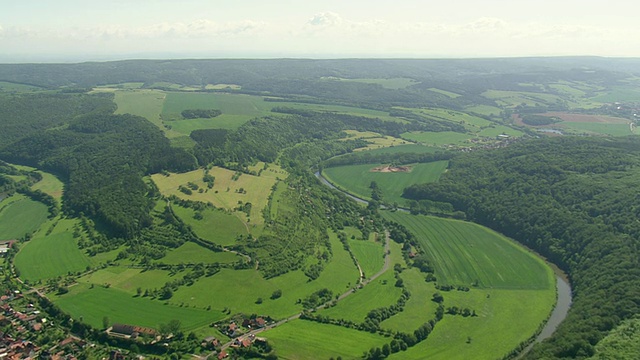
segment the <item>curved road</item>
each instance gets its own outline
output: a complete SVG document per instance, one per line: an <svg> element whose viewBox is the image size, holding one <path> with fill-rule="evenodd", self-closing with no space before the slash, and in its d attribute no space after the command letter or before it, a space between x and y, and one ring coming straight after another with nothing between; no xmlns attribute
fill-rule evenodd
<svg viewBox="0 0 640 360"><path fill-rule="evenodd" d="M293 320L300 318L303 313L298 313L296 314L272 324L259 329L252 330L233 340L222 345L222 350L224 350L233 344L236 339L240 341L252 335L256 335L260 333L271 329ZM390 251L389 240L389 233L385 231L385 241L384 264L381 270L369 278L364 280L360 283L360 287L363 287L375 280L389 269L391 260L389 255ZM355 292L355 288L348 291L340 295L336 300L338 302L346 298ZM326 303L314 308L317 310L325 308L327 304ZM362 273L358 262L357 266L360 271L361 277L362 279Z"/></svg>

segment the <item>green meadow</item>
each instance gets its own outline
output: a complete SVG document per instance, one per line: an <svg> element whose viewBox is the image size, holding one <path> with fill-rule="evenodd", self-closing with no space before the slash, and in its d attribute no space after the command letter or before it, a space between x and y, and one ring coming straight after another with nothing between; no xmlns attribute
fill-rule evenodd
<svg viewBox="0 0 640 360"><path fill-rule="evenodd" d="M34 201L22 195L17 194L5 199L0 202L0 240L10 240L22 238L26 234L32 233L40 227L47 219L48 214L47 206L39 202Z"/></svg>
<svg viewBox="0 0 640 360"><path fill-rule="evenodd" d="M405 144L403 145L398 145L376 149L367 150L368 153L375 154L385 154L408 153L417 153L421 154L428 153L434 153L441 150L441 149L434 147L427 146L416 144Z"/></svg>
<svg viewBox="0 0 640 360"><path fill-rule="evenodd" d="M414 131L401 134L402 138L403 138L429 146L458 145L470 145L469 140L473 138L474 136L470 134L447 131L445 132L424 132Z"/></svg>
<svg viewBox="0 0 640 360"><path fill-rule="evenodd" d="M364 321L368 313L373 309L389 306L395 304L401 295L402 289L395 286L395 281L393 268L390 268L382 275L361 289L357 289L355 293L340 301L336 306L321 310L318 314L336 319L343 319L353 321L359 323Z"/></svg>
<svg viewBox="0 0 640 360"><path fill-rule="evenodd" d="M331 78L326 80L332 81L349 82L354 82L370 84L376 84L388 89L396 90L405 88L418 83L416 80L408 78L358 78L354 79L338 78Z"/></svg>
<svg viewBox="0 0 640 360"><path fill-rule="evenodd" d="M382 322L380 328L396 331L411 332L418 328L423 324L434 318L437 308L437 304L430 300L436 291L434 282L429 283L425 282L425 275L415 268L404 269L400 276L403 280L404 285L411 295L409 299L406 303L403 311Z"/></svg>
<svg viewBox="0 0 640 360"><path fill-rule="evenodd" d="M371 197L370 183L374 180L383 193L383 201L390 203L396 202L400 204L405 203L406 199L401 197L403 189L413 184L437 181L448 165L448 161L437 161L429 163L410 165L412 171L406 172L373 172L371 170L384 164L366 164L342 166L323 169L323 176L329 181L338 187L343 189L359 197L367 199Z"/></svg>
<svg viewBox="0 0 640 360"><path fill-rule="evenodd" d="M228 307L233 313L238 312L253 313L269 315L275 318L284 318L302 310L302 306L298 304L298 300L304 298L315 291L325 288L332 290L335 295L344 293L357 283L358 272L349 255L345 250L335 234L331 233L330 238L333 254L331 261L326 266L318 279L311 281L300 271L293 271L271 279L264 279L258 271L254 269L235 270L223 269L213 276L200 278L194 285L183 287L176 291L170 301L173 305L183 303L187 306L202 308L210 306L214 309L221 310ZM282 297L275 299L269 299L275 290L282 290ZM259 297L263 299L262 305L255 302Z"/></svg>
<svg viewBox="0 0 640 360"><path fill-rule="evenodd" d="M235 244L236 239L238 235L243 235L247 234L247 229L244 223L235 215L226 211L217 209L207 209L200 212L202 219L195 219L194 217L196 212L190 208L186 208L176 205L172 205L172 209L176 215L182 219L185 223L189 225L198 236L204 239L223 246L227 246Z"/></svg>
<svg viewBox="0 0 640 360"><path fill-rule="evenodd" d="M427 90L444 95L451 98L456 98L462 96L459 94L455 93L440 89L434 88L429 88Z"/></svg>
<svg viewBox="0 0 640 360"><path fill-rule="evenodd" d="M61 200L64 188L64 183L55 176L49 173L38 171L43 177L42 180L33 185L32 188L34 190L39 190L50 195L55 198Z"/></svg>
<svg viewBox="0 0 640 360"><path fill-rule="evenodd" d="M472 106L466 107L465 110L470 112L488 116L496 117L500 115L502 109L499 108L494 106L484 105L474 105Z"/></svg>
<svg viewBox="0 0 640 360"><path fill-rule="evenodd" d="M574 133L600 134L604 135L617 136L628 136L633 134L630 129L629 124L621 124L599 123L568 122L562 122L561 125L566 129L570 129Z"/></svg>
<svg viewBox="0 0 640 360"><path fill-rule="evenodd" d="M492 359L501 358L535 333L539 326L552 310L555 302L555 289L543 290L515 290L477 289L473 288L468 292L453 291L443 292L445 308L452 306L465 307L475 310L478 316L474 317L466 317L446 314L427 339L404 352L391 355L388 359L407 360L435 359L439 360L460 359ZM432 315L427 305L427 316Z"/></svg>
<svg viewBox="0 0 640 360"><path fill-rule="evenodd" d="M482 288L523 289L552 289L553 281L549 267L541 260L507 238L487 228L469 222L425 216L416 216L399 212L383 212L386 218L404 225L413 233L433 263L439 284L475 286Z"/></svg>
<svg viewBox="0 0 640 360"><path fill-rule="evenodd" d="M160 324L165 324L175 319L181 322L181 330L187 332L200 328L205 327L210 323L221 319L225 316L219 311L177 306L143 297L135 297L124 291L110 287L98 286L91 286L84 284L79 284L70 288L69 293L53 299L54 303L75 319L79 319L99 329L103 328L103 320L106 315L110 323L122 323L148 327L157 329Z"/></svg>
<svg viewBox="0 0 640 360"><path fill-rule="evenodd" d="M367 240L349 239L348 241L351 250L360 265L365 277L369 277L375 274L382 269L384 262L384 248L382 244Z"/></svg>
<svg viewBox="0 0 640 360"><path fill-rule="evenodd" d="M174 250L168 251L165 257L161 258L158 262L168 264L195 263L203 263L207 264L214 263L232 263L241 259L241 257L231 252L216 252L212 251L192 242L187 242ZM219 228L220 226L225 223L218 223Z"/></svg>
<svg viewBox="0 0 640 360"><path fill-rule="evenodd" d="M341 358L345 360L350 359L360 359L363 353L373 347L381 346L389 341L389 339L377 334L350 329L338 326L302 320L295 320L270 330L262 334L274 348L279 359L292 360Z"/></svg>
<svg viewBox="0 0 640 360"><path fill-rule="evenodd" d="M16 256L15 263L21 274L21 278L31 281L43 280L65 275L70 272L75 272L84 271L86 267L95 264L90 258L78 248L76 239L73 238L73 226L76 220L60 220L56 219L45 224L42 229L28 242L23 245L20 251ZM52 233L47 236L44 232L44 228L48 228L54 226Z"/></svg>
<svg viewBox="0 0 640 360"><path fill-rule="evenodd" d="M10 82L2 81L0 81L0 92L31 92L40 90L44 90L42 88L30 85L14 83Z"/></svg>

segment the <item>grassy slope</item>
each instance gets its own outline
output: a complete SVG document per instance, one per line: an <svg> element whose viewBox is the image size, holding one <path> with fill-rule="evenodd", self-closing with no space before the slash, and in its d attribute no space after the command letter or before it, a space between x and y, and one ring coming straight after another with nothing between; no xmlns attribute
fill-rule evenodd
<svg viewBox="0 0 640 360"><path fill-rule="evenodd" d="M395 287L395 281L393 269L389 269L381 276L363 288L356 291L356 292L340 302L336 306L320 311L320 314L332 318L350 320L356 322L363 322L369 311L376 308L385 307L396 303L401 294L401 288Z"/></svg>
<svg viewBox="0 0 640 360"><path fill-rule="evenodd" d="M32 190L39 190L44 192L59 200L61 199L63 194L64 184L58 178L51 174L46 172L38 171L43 177L43 179L32 186Z"/></svg>
<svg viewBox="0 0 640 360"><path fill-rule="evenodd" d="M22 279L33 281L50 278L66 274L70 272L84 271L87 266L94 264L94 261L91 259L77 247L77 243L73 236L73 226L76 220L60 220L57 224L50 235L45 235L44 229L49 227L50 223L45 224L39 232L30 241L25 244L15 258L15 265L20 270Z"/></svg>
<svg viewBox="0 0 640 360"><path fill-rule="evenodd" d="M175 195L184 199L206 202L210 202L214 205L225 209L232 210L238 206L238 201L245 203L249 201L252 205L250 223L260 225L264 223L262 211L267 204L270 190L279 178L285 178L288 174L273 164L260 176L242 174L236 181L232 180L235 172L226 169L215 167L211 169L210 174L215 177L215 183L213 188L201 193L194 191L192 195L186 195L178 190L178 186L193 182L201 188L207 189L206 184L201 180L204 174L202 168L191 172L166 176L159 174L152 175L153 180L164 195ZM243 222L247 222L247 216L241 212L234 212ZM246 193L237 193L240 188L244 189Z"/></svg>
<svg viewBox="0 0 640 360"><path fill-rule="evenodd" d="M388 339L378 335L337 326L317 323L301 320L296 320L263 333L264 335L273 346L279 358L288 360L319 359L326 359L340 357L345 360L350 359L360 359L363 352L368 351L371 347L380 346L388 341Z"/></svg>
<svg viewBox="0 0 640 360"><path fill-rule="evenodd" d="M193 218L195 211L192 209L173 205L172 208L175 214L181 218L185 223L191 226L193 230L199 237L224 246L233 245L238 235L243 235L247 234L247 229L242 221L236 215L217 209L208 209L201 212L203 219L199 220Z"/></svg>
<svg viewBox="0 0 640 360"><path fill-rule="evenodd" d="M394 355L389 359L418 360L427 358L440 360L459 359L492 359L501 358L536 331L541 321L547 317L553 306L555 299L553 291L527 290L503 290L473 289L468 292L451 291L443 293L445 307L451 306L468 307L476 311L479 316L465 318L461 316L445 315L444 319L438 323L428 339L405 352ZM467 343L469 337L471 342Z"/></svg>
<svg viewBox="0 0 640 360"><path fill-rule="evenodd" d="M615 136L626 136L634 134L630 130L629 124L614 124L592 123L568 122L562 122L561 125L565 127L574 130L574 132L585 133L591 133L608 135Z"/></svg>
<svg viewBox="0 0 640 360"><path fill-rule="evenodd" d="M131 90L123 91L119 90L114 92L115 96L114 101L118 107L115 114L123 114L127 113L145 117L151 122L163 131L168 138L173 138L183 136L181 133L165 128L160 115L162 111L163 105L166 99L166 93L162 91L144 89L146 90Z"/></svg>
<svg viewBox="0 0 640 360"><path fill-rule="evenodd" d="M26 234L34 231L38 229L40 225L46 221L48 214L47 207L43 204L32 200L22 195L17 194L0 202L0 240L9 240L21 238Z"/></svg>
<svg viewBox="0 0 640 360"><path fill-rule="evenodd" d="M352 252L358 261L366 277L370 277L382 269L384 262L384 249L381 243L376 243L371 241L357 240L353 240L349 239L349 244Z"/></svg>
<svg viewBox="0 0 640 360"><path fill-rule="evenodd" d="M366 198L370 198L371 194L371 190L369 187L372 181L376 181L383 193L383 201L390 202L397 202L402 205L406 200L401 197L403 189L413 184L437 181L448 165L448 161L439 161L430 163L413 165L411 171L407 173L391 173L371 172L370 170L381 164L367 164L343 166L324 169L323 174L329 181L338 186L359 197Z"/></svg>
<svg viewBox="0 0 640 360"><path fill-rule="evenodd" d="M543 290L552 288L553 282L550 269L541 260L506 238L480 225L461 221L422 216L415 216L398 212L385 212L384 216L389 219L401 223L416 235L417 239L434 263L438 280L441 284L464 285L468 286L477 281L479 286L485 288L524 289L539 289Z"/></svg>
<svg viewBox="0 0 640 360"><path fill-rule="evenodd" d="M469 139L473 138L473 135L454 132L446 131L448 132L413 132L403 133L402 137L412 141L422 143L426 145L433 146L438 146L452 144L468 144Z"/></svg>
<svg viewBox="0 0 640 360"><path fill-rule="evenodd" d="M477 312L478 317L466 317L446 315L426 341L403 353L394 355L390 359L496 359L507 353L534 333L542 321L548 316L555 302L554 280L552 271L539 260L507 239L480 226L465 222L405 214L384 212L384 216L408 227L416 235L430 257L435 258L436 275L440 283L468 284L474 278L480 278L482 288L473 288L468 292L455 291L443 292L445 308L450 306L467 307ZM408 330L433 317L435 306L429 300L435 291L434 285L424 282L422 274L412 269L403 271L402 276L412 296L407 304L404 312L385 321L382 325L394 330ZM467 343L469 336L472 342Z"/></svg>
<svg viewBox="0 0 640 360"><path fill-rule="evenodd" d="M435 317L435 313L438 305L430 300L436 291L434 283L426 283L424 274L420 273L419 269L411 268L404 270L401 274L401 278L403 279L405 286L411 295L405 306L404 311L380 323L382 328L396 331L411 332Z"/></svg>
<svg viewBox="0 0 640 360"><path fill-rule="evenodd" d="M330 235L333 252L333 257L318 279L311 281L300 271L295 271L266 281L255 269L239 270L222 269L217 275L202 278L193 285L188 287L183 287L174 293L171 303L183 303L202 308L210 305L215 309L231 308L233 312L256 313L270 315L277 318L281 318L294 314L302 309L296 302L315 291L326 287L332 290L336 295L347 291L350 285L355 284L359 274L348 253L343 248L336 235ZM271 294L278 289L282 290L282 297L275 300L270 299ZM259 296L265 301L261 304L254 303Z"/></svg>
<svg viewBox="0 0 640 360"><path fill-rule="evenodd" d="M216 252L212 251L192 242L187 242L181 246L168 252L164 258L157 261L159 262L169 264L192 263L232 263L240 259L239 255L229 252Z"/></svg>

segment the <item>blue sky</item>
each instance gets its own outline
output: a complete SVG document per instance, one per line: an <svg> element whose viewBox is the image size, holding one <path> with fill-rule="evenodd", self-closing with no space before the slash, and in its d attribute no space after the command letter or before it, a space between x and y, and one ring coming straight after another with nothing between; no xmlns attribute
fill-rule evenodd
<svg viewBox="0 0 640 360"><path fill-rule="evenodd" d="M543 56L571 55L640 56L640 28L635 17L636 6L632 0L595 1L591 0L490 0L486 1L348 0L299 1L285 0L260 1L252 0L81 0L0 0L0 62L38 61L77 61L134 58L219 57L417 57L421 58L450 57Z"/></svg>

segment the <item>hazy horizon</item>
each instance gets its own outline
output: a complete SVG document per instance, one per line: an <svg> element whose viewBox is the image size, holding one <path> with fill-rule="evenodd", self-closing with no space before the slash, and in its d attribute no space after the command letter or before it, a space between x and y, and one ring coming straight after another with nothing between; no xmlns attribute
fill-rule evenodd
<svg viewBox="0 0 640 360"><path fill-rule="evenodd" d="M62 0L55 2L33 0L4 4L0 17L0 63L38 62L75 62L132 59L223 58L476 58L566 56L640 57L640 30L634 20L635 5L627 1L613 0L608 2L568 0L558 3L549 0L508 2L503 0L475 2L469 0L441 3L407 0L390 3L380 0L342 2L335 0L301 2L278 0L270 2L222 0L218 1L192 0L179 1L155 0L124 1Z"/></svg>

